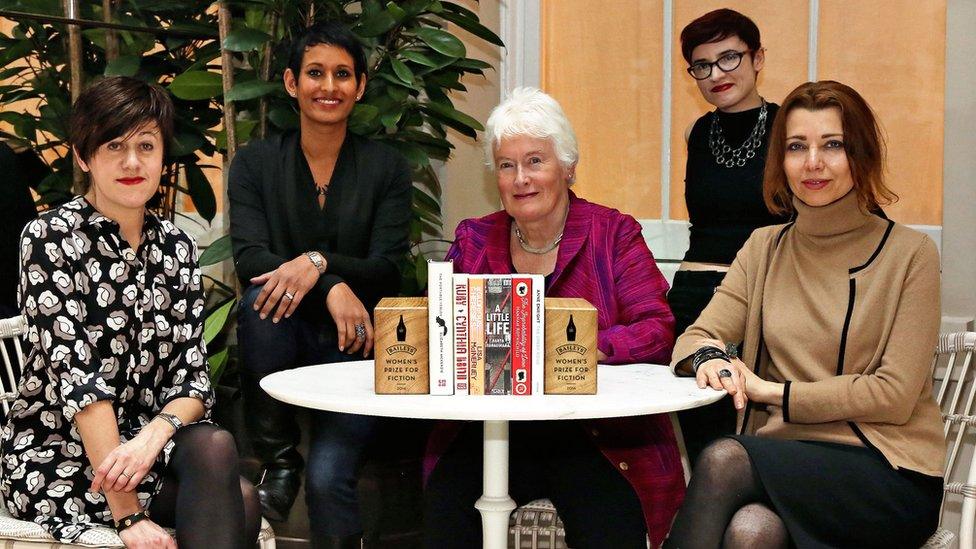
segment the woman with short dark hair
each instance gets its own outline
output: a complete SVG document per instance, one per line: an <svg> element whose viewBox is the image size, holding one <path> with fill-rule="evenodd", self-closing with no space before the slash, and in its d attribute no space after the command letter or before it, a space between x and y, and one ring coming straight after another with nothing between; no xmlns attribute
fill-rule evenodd
<svg viewBox="0 0 976 549"><path fill-rule="evenodd" d="M688 549L721 547L920 547L938 525L945 454L940 411L932 396L931 359L939 331L939 254L931 238L886 219L880 207L896 197L884 184L884 143L871 108L855 90L834 81L802 84L785 99L772 127L763 194L771 211L796 213L793 223L759 229L749 238L709 305L677 342L671 363L677 375L696 376L699 386L728 390L743 413L745 435L722 438L703 451L665 547ZM745 342L743 360L729 355L727 348Z"/></svg>
<svg viewBox="0 0 976 549"><path fill-rule="evenodd" d="M688 147L685 183L685 196L690 223L689 247L675 276L668 300L676 319L676 334L680 335L697 317L708 303L743 243L756 228L786 221L787 217L770 213L762 202L762 177L770 127L779 106L762 99L756 82L766 60L758 27L750 18L734 10L720 9L705 14L688 24L680 33L681 50L702 97L717 109L698 118L688 129L685 135ZM677 413L689 458L694 463L701 450L717 437L734 432L736 419L735 409L724 399L714 404Z"/></svg>
<svg viewBox="0 0 976 549"><path fill-rule="evenodd" d="M305 30L293 43L284 77L285 90L296 100L301 129L249 144L237 154L229 173L230 225L236 268L244 289L238 322L247 428L262 469L258 491L265 517L285 521L298 491L303 460L296 448L300 435L292 408L268 396L259 385L260 379L273 372L304 365L352 360L369 356L374 342L370 313L381 297L398 295L401 261L408 249L412 186L409 165L395 149L348 132L348 120L357 102L366 92L366 64L362 46L350 31L335 23L319 23ZM365 447L379 420L370 416L313 411L305 488L313 542L316 546L359 547L362 528L356 497L357 473Z"/></svg>
<svg viewBox="0 0 976 549"><path fill-rule="evenodd" d="M77 163L88 175L78 197L27 224L21 239L20 308L27 319L29 350L15 401L2 435L0 486L7 508L15 517L39 523L61 542L86 542L85 533L93 527L114 524L127 547L245 548L256 543L261 517L253 486L239 477L235 444L231 434L206 421L213 402L203 338L204 297L195 241L171 223L146 210L146 203L156 194L173 126L173 107L168 95L158 86L130 78L112 77L95 82L75 101L71 121L71 142ZM158 525L176 527L176 541Z"/></svg>

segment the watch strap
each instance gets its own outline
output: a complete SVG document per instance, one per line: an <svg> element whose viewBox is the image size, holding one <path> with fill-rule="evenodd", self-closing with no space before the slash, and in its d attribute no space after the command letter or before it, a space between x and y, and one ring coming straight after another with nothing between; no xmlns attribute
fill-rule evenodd
<svg viewBox="0 0 976 549"><path fill-rule="evenodd" d="M321 275L325 273L325 264L324 259L320 253L316 251L310 251L304 253L309 259Z"/></svg>
<svg viewBox="0 0 976 549"><path fill-rule="evenodd" d="M181 419L176 415L164 412L160 412L155 416L165 421L175 428L173 429L177 431L184 425Z"/></svg>
<svg viewBox="0 0 976 549"><path fill-rule="evenodd" d="M139 522L150 518L149 511L147 510L143 510L127 516L115 522L115 527L117 532L121 532L126 529Z"/></svg>

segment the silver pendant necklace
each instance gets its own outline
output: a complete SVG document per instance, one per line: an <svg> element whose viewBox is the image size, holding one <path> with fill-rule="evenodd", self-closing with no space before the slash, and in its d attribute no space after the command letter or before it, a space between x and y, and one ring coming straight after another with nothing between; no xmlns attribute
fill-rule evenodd
<svg viewBox="0 0 976 549"><path fill-rule="evenodd" d="M552 243L541 247L531 247L523 237L517 223L513 222L513 229L521 248L526 252L537 255L543 255L548 253L555 249L559 244L563 236L563 230L558 234Z"/></svg>
<svg viewBox="0 0 976 549"><path fill-rule="evenodd" d="M762 140L766 132L766 122L768 115L767 102L761 98L762 103L759 112L758 120L751 133L744 143L735 149L731 148L726 141L721 127L718 120L719 116L717 111L712 113L709 137L709 145L717 164L730 168L735 167L743 167L747 161L755 157L758 150L762 145Z"/></svg>

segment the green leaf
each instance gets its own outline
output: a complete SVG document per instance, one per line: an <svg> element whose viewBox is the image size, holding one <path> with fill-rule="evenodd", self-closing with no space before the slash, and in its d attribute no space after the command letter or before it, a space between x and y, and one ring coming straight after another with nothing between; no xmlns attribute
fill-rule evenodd
<svg viewBox="0 0 976 549"><path fill-rule="evenodd" d="M423 254L418 254L415 261L416 279L420 288L425 288L427 283L428 273L427 262Z"/></svg>
<svg viewBox="0 0 976 549"><path fill-rule="evenodd" d="M390 58L391 65L394 72L402 81L409 84L413 83L415 78L412 71L407 66L407 65L398 59L394 58Z"/></svg>
<svg viewBox="0 0 976 549"><path fill-rule="evenodd" d="M291 107L277 106L270 110L268 117L273 124L279 128L285 130L298 128L300 123L299 115Z"/></svg>
<svg viewBox="0 0 976 549"><path fill-rule="evenodd" d="M199 261L200 266L203 267L219 263L232 257L232 247L230 234L226 234L215 240L200 254Z"/></svg>
<svg viewBox="0 0 976 549"><path fill-rule="evenodd" d="M250 80L235 84L231 90L229 90L225 97L225 101L244 101L261 97L278 90L282 89L282 82L267 82L260 80Z"/></svg>
<svg viewBox="0 0 976 549"><path fill-rule="evenodd" d="M355 106L350 116L349 121L349 125L363 125L368 124L378 117L380 111L376 107L368 104L358 103Z"/></svg>
<svg viewBox="0 0 976 549"><path fill-rule="evenodd" d="M476 137L475 131L483 131L483 126L475 119L451 107L446 106L439 103L429 102L421 104L424 109L449 126L463 133L472 137Z"/></svg>
<svg viewBox="0 0 976 549"><path fill-rule="evenodd" d="M387 3L386 8L387 10L395 20L398 23L402 21L406 18L408 14L403 9L393 2L392 1Z"/></svg>
<svg viewBox="0 0 976 549"><path fill-rule="evenodd" d="M228 50L238 52L247 52L257 50L273 37L268 34L259 30L251 28L240 28L231 31L223 41L223 47Z"/></svg>
<svg viewBox="0 0 976 549"><path fill-rule="evenodd" d="M492 68L492 65L484 61L471 58L464 58L466 59L461 59L452 64L452 68L459 68L470 71L487 69Z"/></svg>
<svg viewBox="0 0 976 549"><path fill-rule="evenodd" d="M190 196L196 209L201 216L208 221L212 221L216 213L216 201L213 190L208 180L199 166L195 164L187 164L185 167L186 178Z"/></svg>
<svg viewBox="0 0 976 549"><path fill-rule="evenodd" d="M394 27L397 22L393 15L386 11L380 11L363 16L355 27L353 27L353 31L360 36L365 37L372 37L380 35L388 31Z"/></svg>
<svg viewBox="0 0 976 549"><path fill-rule="evenodd" d="M210 312L206 317L204 321L204 329L203 338L206 343L210 343L220 332L224 326L233 307L236 302L236 298L232 298L216 309Z"/></svg>
<svg viewBox="0 0 976 549"><path fill-rule="evenodd" d="M104 71L104 76L123 76L132 77L137 73L140 67L140 57L132 55L121 56L109 62Z"/></svg>
<svg viewBox="0 0 976 549"><path fill-rule="evenodd" d="M436 60L420 52L412 50L399 50L396 54L405 59L421 65L434 68L439 66L439 62Z"/></svg>
<svg viewBox="0 0 976 549"><path fill-rule="evenodd" d="M238 144L242 144L249 140L251 134L258 123L257 121L244 119L239 119L235 121L235 133ZM215 146L220 150L227 150L227 136L225 128L215 133Z"/></svg>
<svg viewBox="0 0 976 549"><path fill-rule="evenodd" d="M438 15L442 18L453 23L481 39L498 46L504 47L503 41L492 31L481 24L476 18L472 18L445 10Z"/></svg>
<svg viewBox="0 0 976 549"><path fill-rule="evenodd" d="M191 154L202 147L205 142L205 138L201 134L182 133L176 133L173 139L172 147L169 154L173 157L178 157Z"/></svg>
<svg viewBox="0 0 976 549"><path fill-rule="evenodd" d="M464 44L457 38L451 34L440 29L426 27L421 28L416 31L417 36L434 50L442 54L454 57L465 57L466 50Z"/></svg>
<svg viewBox="0 0 976 549"><path fill-rule="evenodd" d="M194 100L211 99L222 95L222 79L221 74L215 72L205 71L189 71L181 74L174 78L167 88L179 99L190 100Z"/></svg>
<svg viewBox="0 0 976 549"><path fill-rule="evenodd" d="M211 384L217 385L223 373L227 361L229 348L224 348L208 357L209 373Z"/></svg>
<svg viewBox="0 0 976 549"><path fill-rule="evenodd" d="M414 167L421 167L429 165L429 158L425 151L420 147L412 143L401 141L389 141L409 162Z"/></svg>

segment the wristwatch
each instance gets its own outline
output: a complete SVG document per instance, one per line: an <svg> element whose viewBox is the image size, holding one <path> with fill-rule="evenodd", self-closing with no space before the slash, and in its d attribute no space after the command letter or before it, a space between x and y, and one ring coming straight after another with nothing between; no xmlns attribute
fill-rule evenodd
<svg viewBox="0 0 976 549"><path fill-rule="evenodd" d="M177 431L184 425L181 419L176 415L164 412L160 412L155 416L165 421L174 427L174 430Z"/></svg>
<svg viewBox="0 0 976 549"><path fill-rule="evenodd" d="M316 268L320 274L324 274L326 269L326 263L322 255L317 251L308 251L310 252L305 252L305 254Z"/></svg>

